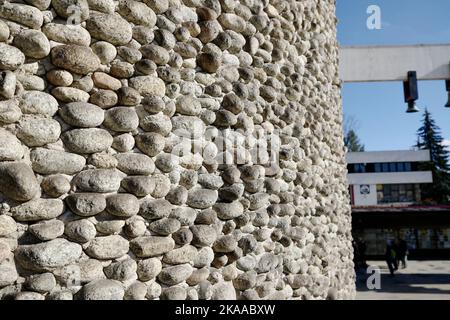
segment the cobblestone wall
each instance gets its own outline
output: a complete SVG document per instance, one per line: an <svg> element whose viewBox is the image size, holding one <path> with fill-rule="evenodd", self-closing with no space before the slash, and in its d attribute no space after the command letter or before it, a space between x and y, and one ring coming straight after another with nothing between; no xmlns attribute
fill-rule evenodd
<svg viewBox="0 0 450 320"><path fill-rule="evenodd" d="M335 0L119 0L46 0L0 1L0 299L352 299L354 287L349 210L341 126L340 84L337 73Z"/></svg>

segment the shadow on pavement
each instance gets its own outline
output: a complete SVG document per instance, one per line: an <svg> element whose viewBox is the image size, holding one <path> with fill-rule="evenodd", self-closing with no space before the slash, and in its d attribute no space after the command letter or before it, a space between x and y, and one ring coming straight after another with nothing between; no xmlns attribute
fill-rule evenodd
<svg viewBox="0 0 450 320"><path fill-rule="evenodd" d="M381 273L381 289L369 290L366 283L369 276L363 272L357 272L357 279L356 283L357 291L361 292L374 291L378 293L400 293L423 294L450 294L450 290L435 288L435 286L444 285L450 285L450 274L414 274L396 273L392 278L389 274Z"/></svg>

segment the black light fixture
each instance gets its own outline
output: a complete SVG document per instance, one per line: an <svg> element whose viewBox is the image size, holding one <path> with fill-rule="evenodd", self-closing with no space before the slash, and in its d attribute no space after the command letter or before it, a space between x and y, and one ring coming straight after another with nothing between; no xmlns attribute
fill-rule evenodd
<svg viewBox="0 0 450 320"><path fill-rule="evenodd" d="M418 91L417 76L417 72L415 71L409 71L407 75L407 80L403 82L405 102L408 104L407 113L413 113L418 112L420 111L418 107L416 106L415 101L419 98Z"/></svg>
<svg viewBox="0 0 450 320"><path fill-rule="evenodd" d="M448 100L445 106L446 108L450 108L450 80L446 80L446 88L448 95Z"/></svg>

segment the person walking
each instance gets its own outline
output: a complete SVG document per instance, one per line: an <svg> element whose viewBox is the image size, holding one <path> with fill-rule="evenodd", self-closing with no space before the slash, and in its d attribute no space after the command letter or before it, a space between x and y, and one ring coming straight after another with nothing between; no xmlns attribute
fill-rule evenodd
<svg viewBox="0 0 450 320"><path fill-rule="evenodd" d="M407 265L406 260L407 262L408 248L407 243L404 239L400 239L398 244L398 248L397 261L398 266L400 266L400 262L401 264L403 269L405 269Z"/></svg>
<svg viewBox="0 0 450 320"><path fill-rule="evenodd" d="M397 270L396 257L396 253L394 244L390 241L388 241L386 246L385 259L389 269L391 277L392 276L394 276L394 272Z"/></svg>

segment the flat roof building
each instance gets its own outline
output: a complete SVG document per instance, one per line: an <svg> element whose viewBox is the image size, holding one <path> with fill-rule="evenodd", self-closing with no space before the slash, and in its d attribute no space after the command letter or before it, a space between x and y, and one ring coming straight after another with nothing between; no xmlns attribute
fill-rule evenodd
<svg viewBox="0 0 450 320"><path fill-rule="evenodd" d="M421 163L430 161L430 155L428 150L421 150L417 151L411 150L409 151L391 151L361 152L347 153L348 173L348 179L352 204L355 206L377 206L401 204L401 205L419 203L421 200L421 184L428 184L433 182L432 171L421 171Z"/></svg>

